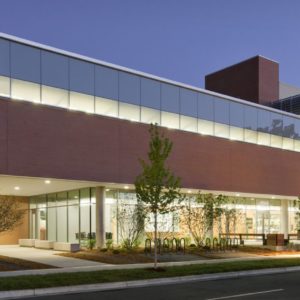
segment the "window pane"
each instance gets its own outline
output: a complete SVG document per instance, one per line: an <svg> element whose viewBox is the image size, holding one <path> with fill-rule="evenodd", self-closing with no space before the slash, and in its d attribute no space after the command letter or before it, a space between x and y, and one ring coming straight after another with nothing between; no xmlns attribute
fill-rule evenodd
<svg viewBox="0 0 300 300"><path fill-rule="evenodd" d="M262 110L264 109L259 109L258 112L258 126L257 130L261 132L269 133L271 128L271 116L270 111Z"/></svg>
<svg viewBox="0 0 300 300"><path fill-rule="evenodd" d="M79 190L74 190L76 191L72 191L68 192L68 242L74 243L78 243L79 241Z"/></svg>
<svg viewBox="0 0 300 300"><path fill-rule="evenodd" d="M258 135L257 144L261 145L270 146L270 134L261 132L258 132Z"/></svg>
<svg viewBox="0 0 300 300"><path fill-rule="evenodd" d="M258 135L256 131L247 129L244 129L244 141L250 143L255 143L255 144L257 143Z"/></svg>
<svg viewBox="0 0 300 300"><path fill-rule="evenodd" d="M215 117L215 121L216 123L229 124L229 102L225 100L217 98L216 97L214 103Z"/></svg>
<svg viewBox="0 0 300 300"><path fill-rule="evenodd" d="M206 120L214 121L214 97L205 94L199 93L198 96L198 118Z"/></svg>
<svg viewBox="0 0 300 300"><path fill-rule="evenodd" d="M124 102L133 104L140 105L140 79L138 76L123 72L119 72L119 100Z"/></svg>
<svg viewBox="0 0 300 300"><path fill-rule="evenodd" d="M294 139L296 139L300 140L300 119L298 118L294 118L294 126L295 124L294 131L295 131L294 134Z"/></svg>
<svg viewBox="0 0 300 300"><path fill-rule="evenodd" d="M288 150L294 150L294 140L289 138L283 138L283 143L282 148Z"/></svg>
<svg viewBox="0 0 300 300"><path fill-rule="evenodd" d="M119 89L118 78L118 71L113 69L101 66L95 66L95 92L96 96L99 96L105 98L111 99L118 100L119 96L118 93Z"/></svg>
<svg viewBox="0 0 300 300"><path fill-rule="evenodd" d="M244 139L244 130L243 128L230 126L230 139L233 140L243 141Z"/></svg>
<svg viewBox="0 0 300 300"><path fill-rule="evenodd" d="M283 136L288 138L293 138L295 135L295 126L294 119L291 117L287 116L283 116Z"/></svg>
<svg viewBox="0 0 300 300"><path fill-rule="evenodd" d="M170 113L162 111L161 114L161 125L170 128L179 129L179 116L178 114Z"/></svg>
<svg viewBox="0 0 300 300"><path fill-rule="evenodd" d="M160 125L160 111L158 110L153 109L145 107L141 107L141 122L148 123L156 124Z"/></svg>
<svg viewBox="0 0 300 300"><path fill-rule="evenodd" d="M180 128L183 130L194 132L197 132L197 119L195 118L190 117L181 115L180 118Z"/></svg>
<svg viewBox="0 0 300 300"><path fill-rule="evenodd" d="M10 95L10 79L8 77L0 76L0 96L9 97Z"/></svg>
<svg viewBox="0 0 300 300"><path fill-rule="evenodd" d="M230 104L230 125L243 128L244 126L244 105L231 101Z"/></svg>
<svg viewBox="0 0 300 300"><path fill-rule="evenodd" d="M14 78L21 79L38 83L42 82L41 81L41 76L40 71L41 67L40 62L40 50L33 47L11 42L11 76Z"/></svg>
<svg viewBox="0 0 300 300"><path fill-rule="evenodd" d="M144 106L157 109L160 110L161 101L160 100L160 83L157 81L141 77L141 105Z"/></svg>
<svg viewBox="0 0 300 300"><path fill-rule="evenodd" d="M58 242L67 242L67 194L66 192L62 192L57 194L57 218L58 222L57 239Z"/></svg>
<svg viewBox="0 0 300 300"><path fill-rule="evenodd" d="M258 116L257 109L254 107L249 106L245 106L244 109L244 126L246 129L257 130L257 120Z"/></svg>
<svg viewBox="0 0 300 300"><path fill-rule="evenodd" d="M90 63L83 61L75 59L70 59L70 90L75 91L81 93L85 93L90 95L94 95L94 65Z"/></svg>
<svg viewBox="0 0 300 300"><path fill-rule="evenodd" d="M300 141L298 140L294 140L294 150L298 152L300 152Z"/></svg>
<svg viewBox="0 0 300 300"><path fill-rule="evenodd" d="M12 97L13 99L24 100L32 102L40 102L40 85L35 83L28 82L15 79L11 79L12 91Z"/></svg>
<svg viewBox="0 0 300 300"><path fill-rule="evenodd" d="M92 96L87 95L74 92L70 92L70 109L92 113L94 112L94 97Z"/></svg>
<svg viewBox="0 0 300 300"><path fill-rule="evenodd" d="M275 113L271 112L271 124L270 133L274 135L282 136L283 130L283 122L282 115L280 114Z"/></svg>
<svg viewBox="0 0 300 300"><path fill-rule="evenodd" d="M193 91L187 89L181 88L180 91L180 108L181 114L192 117L197 117L197 93Z"/></svg>
<svg viewBox="0 0 300 300"><path fill-rule="evenodd" d="M213 135L214 131L214 123L210 121L204 120L202 120L198 119L198 133L206 135Z"/></svg>
<svg viewBox="0 0 300 300"><path fill-rule="evenodd" d="M128 104L120 102L119 103L119 117L125 119L133 121L140 121L140 107L136 105Z"/></svg>
<svg viewBox="0 0 300 300"><path fill-rule="evenodd" d="M69 88L69 69L68 58L62 55L42 50L41 61L42 67L41 72L42 70L42 84L68 90Z"/></svg>
<svg viewBox="0 0 300 300"><path fill-rule="evenodd" d="M282 148L282 137L280 136L275 135L271 135L271 147L280 148Z"/></svg>
<svg viewBox="0 0 300 300"><path fill-rule="evenodd" d="M87 245L87 242L90 237L90 204L91 206L90 199L90 193L89 189L81 189L80 192L80 232L79 236L81 244L86 245Z"/></svg>
<svg viewBox="0 0 300 300"><path fill-rule="evenodd" d="M225 124L215 123L214 129L215 131L215 136L225 138L229 138L229 126Z"/></svg>
<svg viewBox="0 0 300 300"><path fill-rule="evenodd" d="M1 39L0 40L0 75L9 76L10 76L10 60L9 47L9 43L7 40Z"/></svg>
<svg viewBox="0 0 300 300"><path fill-rule="evenodd" d="M96 97L95 102L96 100L95 107L95 113L97 114L109 116L114 117L118 117L118 101L114 100L107 99L98 97Z"/></svg>
<svg viewBox="0 0 300 300"><path fill-rule="evenodd" d="M162 83L161 86L161 109L164 111L175 113L179 113L179 88L176 86L171 85Z"/></svg>
<svg viewBox="0 0 300 300"><path fill-rule="evenodd" d="M47 197L47 203L48 207L47 212L47 239L51 241L56 241L57 222L56 213L56 194L49 194Z"/></svg>
<svg viewBox="0 0 300 300"><path fill-rule="evenodd" d="M42 88L42 103L49 105L53 105L54 106L67 108L69 105L69 92L66 90L55 88L43 85Z"/></svg>

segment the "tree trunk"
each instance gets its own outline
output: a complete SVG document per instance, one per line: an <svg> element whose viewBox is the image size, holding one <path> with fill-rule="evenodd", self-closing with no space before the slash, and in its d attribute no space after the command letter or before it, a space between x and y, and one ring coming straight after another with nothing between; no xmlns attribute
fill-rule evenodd
<svg viewBox="0 0 300 300"><path fill-rule="evenodd" d="M154 215L154 269L158 268L157 267L157 210Z"/></svg>

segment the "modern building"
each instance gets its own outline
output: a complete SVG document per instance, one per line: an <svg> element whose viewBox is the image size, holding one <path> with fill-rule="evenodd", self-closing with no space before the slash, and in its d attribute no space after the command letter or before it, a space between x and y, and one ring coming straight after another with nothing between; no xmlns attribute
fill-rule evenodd
<svg viewBox="0 0 300 300"><path fill-rule="evenodd" d="M88 240L96 238L98 246L104 245L106 236L112 236L115 243L120 243L119 226L117 220L118 209L122 204L135 205L136 200L133 183L140 170L138 158L145 157L148 147L150 123L158 123L164 132L175 144L168 164L182 180L183 191L192 198L199 191L226 194L236 200L234 205L243 215L242 221L236 231L252 233L280 232L286 235L296 231L295 210L293 203L300 191L300 116L273 108L269 104L279 99L279 65L274 61L258 56L207 76L206 89L202 89L53 48L4 34L0 34L0 195L12 195L27 211L22 224L12 232L0 234L0 244L16 243L19 238L32 238L84 243ZM160 232L172 227L174 234L181 235L189 234L181 227L180 219L171 214L160 218ZM151 223L145 230L151 232Z"/></svg>

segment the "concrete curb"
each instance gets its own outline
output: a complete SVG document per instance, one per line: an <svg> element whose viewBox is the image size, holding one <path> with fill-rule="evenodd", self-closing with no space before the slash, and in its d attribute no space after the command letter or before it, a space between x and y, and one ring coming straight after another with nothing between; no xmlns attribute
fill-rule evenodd
<svg viewBox="0 0 300 300"><path fill-rule="evenodd" d="M233 272L220 273L212 274L196 275L177 277L160 278L156 279L130 281L109 283L89 284L84 285L68 286L48 288L32 289L22 290L4 291L0 292L0 299L14 299L30 297L48 296L68 294L73 294L90 292L103 291L118 289L125 289L152 286L176 284L198 281L205 281L237 278L244 277L266 275L300 271L300 266L296 266L294 267L272 268L267 269Z"/></svg>

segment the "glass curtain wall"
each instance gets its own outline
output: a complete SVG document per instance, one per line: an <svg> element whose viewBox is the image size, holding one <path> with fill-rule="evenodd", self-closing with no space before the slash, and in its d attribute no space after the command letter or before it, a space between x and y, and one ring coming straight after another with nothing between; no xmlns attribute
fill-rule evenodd
<svg viewBox="0 0 300 300"><path fill-rule="evenodd" d="M44 239L65 242L79 243L83 246L88 246L90 240L96 239L96 204L94 187L76 190L32 197L30 201L30 230L31 238ZM233 209L237 210L236 219L228 225L224 216L220 219L215 221L213 228L214 235L217 236L229 229L231 233L264 234L281 232L281 202L286 200L236 197L230 197L230 203L225 205L228 210ZM138 204L135 192L126 190L114 190L106 189L105 204L105 225L106 239L117 245L121 245L133 228L134 214ZM163 239L173 237L180 238L190 236L183 210L175 209L173 212L158 216L158 236ZM293 201L289 201L289 233L296 233L296 209L293 205ZM153 238L154 228L154 215L149 214L145 221L144 232L144 238ZM188 195L183 206L202 209L202 205L195 202L195 195Z"/></svg>
<svg viewBox="0 0 300 300"><path fill-rule="evenodd" d="M0 38L0 96L37 103L90 113L145 123L153 123L170 128L207 135L282 149L300 152L300 118L281 111L274 110L261 106L238 102L231 99L213 95L194 89L150 78L110 67L39 48Z"/></svg>
<svg viewBox="0 0 300 300"><path fill-rule="evenodd" d="M43 240L47 239L52 241L76 243L80 243L85 246L88 245L89 240L95 239L95 207L94 188L86 188L82 189L31 197L30 200L30 237Z"/></svg>

